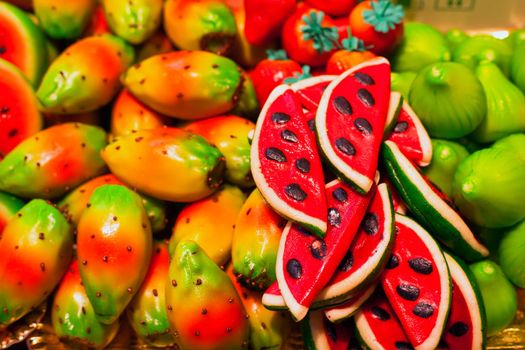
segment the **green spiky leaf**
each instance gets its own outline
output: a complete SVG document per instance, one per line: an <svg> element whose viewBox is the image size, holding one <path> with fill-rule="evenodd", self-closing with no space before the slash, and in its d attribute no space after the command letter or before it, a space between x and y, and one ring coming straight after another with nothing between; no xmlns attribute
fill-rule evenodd
<svg viewBox="0 0 525 350"><path fill-rule="evenodd" d="M283 82L286 84L292 84L304 79L312 77L311 73L310 72L310 68L307 64L302 66L302 71L301 73L295 72L293 76L291 77L286 78Z"/></svg>
<svg viewBox="0 0 525 350"><path fill-rule="evenodd" d="M328 27L321 25L325 14L321 11L313 11L308 14L303 16L302 19L305 25L301 26L301 31L303 34L303 38L305 41L312 40L314 49L320 53L328 52L337 46L337 42L339 38L339 35L336 27Z"/></svg>
<svg viewBox="0 0 525 350"><path fill-rule="evenodd" d="M402 6L393 4L390 0L380 0L371 2L371 9L369 10L363 11L363 17L365 22L373 26L376 31L380 33L386 33L394 29L396 25L402 22L404 18L404 11Z"/></svg>
<svg viewBox="0 0 525 350"><path fill-rule="evenodd" d="M266 50L266 52L268 59L273 60L287 60L288 58L286 52L283 50Z"/></svg>

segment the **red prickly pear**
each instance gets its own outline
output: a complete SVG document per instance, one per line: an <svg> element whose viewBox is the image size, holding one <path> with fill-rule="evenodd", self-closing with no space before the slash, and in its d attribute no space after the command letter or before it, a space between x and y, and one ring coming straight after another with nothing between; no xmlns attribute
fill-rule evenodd
<svg viewBox="0 0 525 350"><path fill-rule="evenodd" d="M79 123L67 123L45 129L25 140L9 153L0 163L0 190L8 192L20 197L29 198L56 198L90 178L101 174L106 167L100 156L100 151L106 144L106 134L103 129Z"/></svg>
<svg viewBox="0 0 525 350"><path fill-rule="evenodd" d="M97 0L78 0L72 1L50 0L33 0L34 11L42 27L48 36L54 39L74 39L79 37L82 33L87 25L94 10Z"/></svg>
<svg viewBox="0 0 525 350"><path fill-rule="evenodd" d="M164 242L155 242L150 266L147 274L141 287L128 307L127 312L128 320L135 331L142 339L156 347L161 347L170 346L175 344L175 339L171 333L168 318L165 300L165 294L166 276L168 275L169 263L168 245Z"/></svg>
<svg viewBox="0 0 525 350"><path fill-rule="evenodd" d="M105 34L105 35L89 37L76 42L59 55L48 68L37 91L37 96L41 102L43 111L60 114L70 114L93 111L110 102L120 88L120 77L134 60L134 49L122 39L113 35Z"/></svg>
<svg viewBox="0 0 525 350"><path fill-rule="evenodd" d="M88 25L84 33L83 32L83 37L96 36L106 34L111 34L111 29L110 31L109 25L106 19L102 5L98 4L93 12Z"/></svg>
<svg viewBox="0 0 525 350"><path fill-rule="evenodd" d="M0 235L6 225L24 205L24 202L16 197L6 193L0 192Z"/></svg>
<svg viewBox="0 0 525 350"><path fill-rule="evenodd" d="M135 193L124 186L116 185L104 185L94 190L86 209L81 216L77 231L77 249L80 273L88 296L92 304L98 319L105 324L110 324L116 321L139 289L149 267L152 247L152 237L150 225L140 197Z"/></svg>
<svg viewBox="0 0 525 350"><path fill-rule="evenodd" d="M248 348L249 326L246 313L239 296L226 273L218 267L194 241L181 241L177 246L170 263L166 289L166 299L169 321L173 332L177 332L182 348L196 350L236 350Z"/></svg>
<svg viewBox="0 0 525 350"><path fill-rule="evenodd" d="M69 345L72 349L84 346L101 349L110 343L117 333L119 326L118 321L110 325L102 324L97 318L94 310L86 294L78 269L78 262L75 258L70 265L61 282L55 294L52 306L51 321L56 334L63 342Z"/></svg>
<svg viewBox="0 0 525 350"><path fill-rule="evenodd" d="M73 235L70 226L59 210L43 200L35 199L24 206L0 233L0 297L0 329L19 319L36 307L48 297L62 277L72 256L73 246Z"/></svg>

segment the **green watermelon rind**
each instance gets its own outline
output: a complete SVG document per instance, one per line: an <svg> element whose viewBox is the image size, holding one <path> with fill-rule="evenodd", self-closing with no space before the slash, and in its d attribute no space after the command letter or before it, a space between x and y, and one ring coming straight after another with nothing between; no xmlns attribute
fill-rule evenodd
<svg viewBox="0 0 525 350"><path fill-rule="evenodd" d="M324 324L323 326L324 313L321 311L315 311L307 314L301 323L301 332L303 336L304 345L307 350L330 350L330 347L327 338L326 334L324 334Z"/></svg>
<svg viewBox="0 0 525 350"><path fill-rule="evenodd" d="M390 99L389 104L389 108L386 121L385 126L383 137L384 139L387 138L393 129L397 121L399 115L402 109L405 102L403 97L401 93L395 91L391 91Z"/></svg>
<svg viewBox="0 0 525 350"><path fill-rule="evenodd" d="M363 305L374 292L378 284L374 283L365 290L362 295L360 295L358 299L352 301L351 305L347 307L343 308L330 308L324 310L325 315L330 322L337 323L344 321L357 313L362 305Z"/></svg>
<svg viewBox="0 0 525 350"><path fill-rule="evenodd" d="M479 330L478 334L479 336L477 340L473 341L473 346L471 350L486 350L487 326L486 315L483 301L480 289L474 276L467 264L456 257L453 254L445 252L445 256L449 269L451 277L460 287L468 302L469 312L471 315L475 314L480 317L472 321L472 324L477 326Z"/></svg>
<svg viewBox="0 0 525 350"><path fill-rule="evenodd" d="M350 75L360 70L364 67L390 63L383 57L378 57L359 64L346 71L328 85L324 92L318 107L315 118L315 132L320 152L333 172L339 177L352 186L360 193L364 194L368 193L374 182L374 179L366 176L358 172L339 158L336 153L328 137L326 121L326 113L332 92L336 86Z"/></svg>
<svg viewBox="0 0 525 350"><path fill-rule="evenodd" d="M322 290L314 302L311 308L319 308L333 306L340 304L348 300L353 296L367 288L372 284L383 270L388 260L395 241L394 229L395 225L394 217L395 213L393 208L390 191L386 184L379 184L376 192L381 194L383 202L383 207L386 211L384 226L382 230L383 234L391 234L382 243L378 251L374 256L375 259L369 261L359 269L354 272L351 277L329 286Z"/></svg>
<svg viewBox="0 0 525 350"><path fill-rule="evenodd" d="M417 169L402 153L396 144L391 141L385 141L383 145L383 159L386 170L392 183L396 188L413 215L437 238L446 246L458 255L468 261L478 261L489 255L488 249L478 242L473 233L458 213L434 192Z"/></svg>
<svg viewBox="0 0 525 350"><path fill-rule="evenodd" d="M261 133L262 125L268 110L275 100L285 92L292 89L287 85L283 84L275 88L268 97L261 111L257 122L252 140L252 145L250 153L251 161L251 171L255 182L261 194L271 207L283 217L291 221L296 222L321 238L326 234L327 226L327 222L314 217L309 216L298 210L289 206L269 185L259 169L262 167L259 157L259 149L257 146Z"/></svg>
<svg viewBox="0 0 525 350"><path fill-rule="evenodd" d="M4 2L0 2L0 17L10 18L11 21L20 25L15 29L24 40L25 46L27 51L23 61L24 65L20 69L35 88L39 83L47 68L48 60L47 42L43 32L31 19L27 13L13 5Z"/></svg>
<svg viewBox="0 0 525 350"><path fill-rule="evenodd" d="M380 343L374 335L374 333L369 325L369 324L361 311L358 311L354 317L354 326L355 334L360 344L364 349L369 350L384 350Z"/></svg>

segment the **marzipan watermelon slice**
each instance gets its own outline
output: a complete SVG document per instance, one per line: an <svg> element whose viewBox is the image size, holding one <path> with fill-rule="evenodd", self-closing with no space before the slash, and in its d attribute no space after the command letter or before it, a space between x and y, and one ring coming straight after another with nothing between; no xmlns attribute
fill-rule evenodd
<svg viewBox="0 0 525 350"><path fill-rule="evenodd" d="M334 180L325 187L328 199L328 228L326 236L322 239L313 235L302 227L289 222L283 231L278 251L276 265L276 276L283 297L293 317L297 320L303 319L311 305L317 295L330 279L348 250L363 218L374 192L372 191L365 195L360 194L344 183L338 180Z"/></svg>
<svg viewBox="0 0 525 350"><path fill-rule="evenodd" d="M348 299L369 286L380 274L388 260L394 241L394 213L388 188L386 184L379 184L375 196L365 215L358 232L349 249L339 265L337 270L328 284L318 296L315 302L315 307L331 305L336 305Z"/></svg>
<svg viewBox="0 0 525 350"><path fill-rule="evenodd" d="M303 321L301 325L304 343L307 350L347 350L351 342L352 329L352 325L349 321L338 324L335 324L327 320L322 311L314 311L309 313Z"/></svg>
<svg viewBox="0 0 525 350"><path fill-rule="evenodd" d="M316 111L320 101L323 93L328 85L338 76L335 75L322 75L301 80L291 85L292 89L297 93L301 100L301 102L304 108L310 111Z"/></svg>
<svg viewBox="0 0 525 350"><path fill-rule="evenodd" d="M419 171L407 157L403 154L395 143L391 141L385 141L383 148L383 160L388 175L392 183L396 188L406 204L417 220L445 245L462 258L468 261L480 260L489 255L488 249L481 244L459 214L447 203L445 195L438 191Z"/></svg>
<svg viewBox="0 0 525 350"><path fill-rule="evenodd" d="M287 310L288 308L285 302L278 285L278 281L276 281L269 286L263 295L262 299L262 303L267 309L276 311Z"/></svg>
<svg viewBox="0 0 525 350"><path fill-rule="evenodd" d="M432 158L432 147L431 140L427 132L422 123L408 103L409 102L404 101L398 118L388 139L396 144L403 153L409 159L416 164L423 167L429 165Z"/></svg>
<svg viewBox="0 0 525 350"><path fill-rule="evenodd" d="M401 93L395 91L391 91L390 98L389 109L386 120L385 124L385 128L383 137L390 135L391 131L396 123L401 112L404 103L404 99Z"/></svg>
<svg viewBox="0 0 525 350"><path fill-rule="evenodd" d="M387 268L381 276L381 283L386 296L412 344L416 350L432 350L437 348L447 320L451 298L451 284L447 264L441 250L437 244L424 228L410 218L397 214L395 218L396 230L396 238L391 259Z"/></svg>
<svg viewBox="0 0 525 350"><path fill-rule="evenodd" d="M404 215L407 213L407 209L406 205L395 188L391 183L387 176L382 175L381 178L381 182L386 184L388 187L391 195L394 212Z"/></svg>
<svg viewBox="0 0 525 350"><path fill-rule="evenodd" d="M452 301L450 313L441 342L446 345L448 350L476 350L485 349L486 329L486 318L483 301L475 279L466 264L450 255L445 252L445 257L448 264L453 285L452 294Z"/></svg>
<svg viewBox="0 0 525 350"><path fill-rule="evenodd" d="M289 86L282 85L275 88L268 98L258 118L252 142L251 153L251 171L256 184L261 193L268 203L281 215L297 223L321 237L325 234L327 226L327 214L324 177L320 158L318 154L316 142L308 128L299 99L296 94Z"/></svg>
<svg viewBox="0 0 525 350"><path fill-rule="evenodd" d="M364 193L368 192L374 183L374 178L377 167L379 151L389 110L396 110L389 107L390 97L390 66L386 58L375 58L351 68L329 84L324 93L316 113L315 126L320 150L338 175L353 185L360 191Z"/></svg>
<svg viewBox="0 0 525 350"><path fill-rule="evenodd" d="M360 292L354 296L348 301L340 305L324 310L325 315L328 320L334 323L337 323L347 319L355 314L359 309L373 293L375 291L377 284L374 284Z"/></svg>
<svg viewBox="0 0 525 350"><path fill-rule="evenodd" d="M408 339L400 323L383 293L377 290L376 293L370 297L360 311L355 315L356 332L359 339L364 348L374 350L412 350L414 349Z"/></svg>

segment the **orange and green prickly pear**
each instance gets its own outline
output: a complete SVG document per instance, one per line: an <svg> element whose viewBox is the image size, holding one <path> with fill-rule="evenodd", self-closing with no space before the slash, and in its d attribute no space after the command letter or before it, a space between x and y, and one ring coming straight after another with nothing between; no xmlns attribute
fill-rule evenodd
<svg viewBox="0 0 525 350"><path fill-rule="evenodd" d="M150 37L159 27L161 22L162 9L164 0L101 0L109 26L114 33L132 44L140 44Z"/></svg>
<svg viewBox="0 0 525 350"><path fill-rule="evenodd" d="M107 22L102 5L98 3L94 10L87 26L83 34L83 37L95 36L100 35L107 34L111 34L111 31Z"/></svg>
<svg viewBox="0 0 525 350"><path fill-rule="evenodd" d="M139 130L161 128L165 123L162 115L146 106L129 93L128 89L122 89L114 104L111 115L111 134L114 136L119 136L128 134Z"/></svg>
<svg viewBox="0 0 525 350"><path fill-rule="evenodd" d="M148 58L156 55L161 54L167 53L175 50L174 46L166 35L162 30L159 30L148 39L140 48L137 53L137 62L140 62Z"/></svg>
<svg viewBox="0 0 525 350"><path fill-rule="evenodd" d="M138 336L150 344L156 347L163 347L170 346L175 344L175 339L170 330L165 299L165 289L169 266L169 257L167 244L164 242L155 242L150 267L142 285L127 309L127 315L130 324Z"/></svg>
<svg viewBox="0 0 525 350"><path fill-rule="evenodd" d="M267 288L276 280L275 267L280 240L282 231L287 221L279 216L268 204L264 199L258 189L255 189L245 202L236 220L232 244L232 263L234 271L240 281L245 285L253 289L257 289L262 290Z"/></svg>
<svg viewBox="0 0 525 350"><path fill-rule="evenodd" d="M166 300L168 316L172 331L177 333L179 342L183 349L200 350L233 350L248 349L249 327L247 316L239 296L226 273L218 267L194 241L181 241L177 246L170 263L166 286Z"/></svg>
<svg viewBox="0 0 525 350"><path fill-rule="evenodd" d="M260 111L259 104L253 82L250 76L246 71L242 71L241 75L243 80L242 86L236 106L232 109L231 114L238 115L253 119L256 119Z"/></svg>
<svg viewBox="0 0 525 350"><path fill-rule="evenodd" d="M48 36L54 39L75 39L80 37L89 22L97 2L96 0L71 0L67 1L59 0L33 0L34 11L42 27Z"/></svg>
<svg viewBox="0 0 525 350"><path fill-rule="evenodd" d="M218 189L221 185L225 166L224 156L213 146L201 136L178 129L165 127L151 130L142 130L119 138L104 149L101 154L113 173L125 183L141 192L159 199L177 202L191 202L206 197Z"/></svg>
<svg viewBox="0 0 525 350"><path fill-rule="evenodd" d="M119 328L119 323L118 321L110 325L105 325L98 320L92 305L88 298L79 273L78 266L78 260L74 259L71 263L58 287L53 300L51 315L51 320L54 331L63 343L68 345L71 349L88 347L90 348L101 349L108 345L116 335Z"/></svg>
<svg viewBox="0 0 525 350"><path fill-rule="evenodd" d="M230 258L233 231L236 219L245 199L244 193L237 187L226 185L220 190L209 197L193 203L188 204L179 214L174 226L169 248L172 256L178 243L185 240L194 240L217 265L224 265Z"/></svg>
<svg viewBox="0 0 525 350"><path fill-rule="evenodd" d="M246 119L232 115L209 118L193 122L184 126L184 129L200 135L207 139L210 143L214 144L225 157L226 163L226 168L225 179L231 183L243 187L251 187L255 185L250 170L250 145L248 139L248 135L255 127L254 123Z"/></svg>
<svg viewBox="0 0 525 350"><path fill-rule="evenodd" d="M4 228L7 224L24 205L24 202L20 199L7 193L0 192L0 235Z"/></svg>
<svg viewBox="0 0 525 350"><path fill-rule="evenodd" d="M0 191L5 191L24 198L56 198L90 178L102 174L106 166L100 156L100 152L106 144L106 134L104 130L98 127L77 123L67 123L45 129L26 139L8 154L0 163Z"/></svg>
<svg viewBox="0 0 525 350"><path fill-rule="evenodd" d="M94 190L86 209L81 216L77 229L77 250L80 274L87 294L92 304L98 319L105 324L110 324L116 321L139 289L149 267L152 247L152 237L151 228L143 205L139 196L131 190L123 186L117 185L103 185Z"/></svg>
<svg viewBox="0 0 525 350"><path fill-rule="evenodd" d="M37 96L41 102L43 111L61 114L71 114L95 110L111 101L120 88L120 75L130 66L134 59L134 49L122 39L113 35L105 34L105 35L89 37L78 41L67 48L55 59L46 72L37 91Z"/></svg>
<svg viewBox="0 0 525 350"><path fill-rule="evenodd" d="M16 321L44 301L51 293L62 277L67 268L73 252L73 234L70 226L60 211L42 199L35 199L24 206L8 223L0 235L0 329Z"/></svg>
<svg viewBox="0 0 525 350"><path fill-rule="evenodd" d="M164 28L168 36L175 44L179 48L183 50L203 50L221 54L227 53L231 46L235 37L237 30L235 19L232 11L222 0L203 0L199 1L189 0L167 0L164 7Z"/></svg>
<svg viewBox="0 0 525 350"><path fill-rule="evenodd" d="M123 80L125 85L135 97L155 110L168 116L189 120L199 119L226 113L236 106L242 87L241 70L234 61L215 54L203 51L177 51L151 57L131 67L127 72Z"/></svg>

